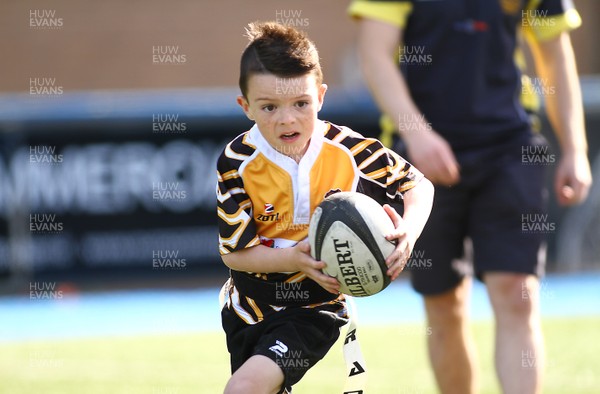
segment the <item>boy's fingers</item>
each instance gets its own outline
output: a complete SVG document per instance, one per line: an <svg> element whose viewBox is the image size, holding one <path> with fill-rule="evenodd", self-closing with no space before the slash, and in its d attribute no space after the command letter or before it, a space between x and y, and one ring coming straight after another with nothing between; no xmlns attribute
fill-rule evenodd
<svg viewBox="0 0 600 394"><path fill-rule="evenodd" d="M305 253L310 254L310 243L307 241L302 241L298 244L299 250Z"/></svg>
<svg viewBox="0 0 600 394"><path fill-rule="evenodd" d="M339 283L336 278L334 278L324 273L319 270L313 270L310 274L313 280L317 281L320 285L330 292L337 294L339 291Z"/></svg>
<svg viewBox="0 0 600 394"><path fill-rule="evenodd" d="M401 258L405 255L408 245L407 241L404 239L400 241L399 240L398 244L394 250L386 260L386 264L389 267L394 264L394 262Z"/></svg>
<svg viewBox="0 0 600 394"><path fill-rule="evenodd" d="M406 232L405 226L402 218L397 212L394 208L387 204L382 207L391 219L394 226L394 231L390 234L385 235L385 238L390 241L393 239L396 239L405 234Z"/></svg>

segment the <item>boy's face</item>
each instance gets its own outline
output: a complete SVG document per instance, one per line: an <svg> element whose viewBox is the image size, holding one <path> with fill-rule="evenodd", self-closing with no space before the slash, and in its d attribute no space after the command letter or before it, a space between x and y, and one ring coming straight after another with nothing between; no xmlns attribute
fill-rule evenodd
<svg viewBox="0 0 600 394"><path fill-rule="evenodd" d="M298 77L290 78L278 77L272 74L255 74L249 77L247 88L247 99L242 96L238 97L237 102L243 109L248 118L255 121L263 136L272 147L281 153L290 157L298 162L306 151L316 123L318 111L321 109L327 85L323 84L318 85L313 74L309 73Z"/></svg>

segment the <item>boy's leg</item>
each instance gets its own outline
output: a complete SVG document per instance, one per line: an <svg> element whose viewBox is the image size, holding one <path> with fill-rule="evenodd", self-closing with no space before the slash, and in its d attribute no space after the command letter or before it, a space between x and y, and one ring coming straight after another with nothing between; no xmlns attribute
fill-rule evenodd
<svg viewBox="0 0 600 394"><path fill-rule="evenodd" d="M272 394L279 393L284 380L284 374L280 367L271 359L262 355L256 355L249 358L230 378L225 388L224 394Z"/></svg>
<svg viewBox="0 0 600 394"><path fill-rule="evenodd" d="M300 380L309 369L322 359L341 334L339 328L347 322L345 304L341 302L334 302L314 308L304 308L290 307L271 316L259 323L252 325L245 325L235 312L225 307L222 312L223 324L227 334L228 349L231 355L232 375L225 391L227 393L284 393Z"/></svg>

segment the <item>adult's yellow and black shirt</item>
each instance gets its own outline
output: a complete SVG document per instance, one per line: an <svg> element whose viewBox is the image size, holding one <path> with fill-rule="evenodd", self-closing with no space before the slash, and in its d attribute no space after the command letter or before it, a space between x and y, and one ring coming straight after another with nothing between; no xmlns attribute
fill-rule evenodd
<svg viewBox="0 0 600 394"><path fill-rule="evenodd" d="M402 29L402 38L397 59L401 71L408 85L412 98L433 129L442 135L456 150L485 148L529 131L529 118L524 108L534 106L536 89L522 83L519 62L519 38L543 41L580 26L581 19L570 0L406 0L400 1L378 0L354 0L348 10L352 17L375 19ZM402 119L385 119L385 129L392 131L412 121Z"/></svg>
<svg viewBox="0 0 600 394"><path fill-rule="evenodd" d="M277 248L290 247L307 237L310 218L316 207L328 194L338 191L356 191L369 195L380 203L401 202L403 193L415 186L423 175L405 160L381 144L378 140L366 138L348 128L338 126L318 120L306 153L299 163L272 148L261 134L257 126L239 136L226 146L217 163L218 177L217 191L220 253L225 254L261 244ZM281 305L274 296L276 288L283 289L282 283L314 282L300 272L274 273L243 273L231 271L235 281L248 279L255 288L264 283L270 298L260 304L273 304L272 310L261 310L252 299L238 293L239 288L231 286L228 299L249 324L260 321L266 313L278 310ZM314 299L307 299L307 304L311 304Z"/></svg>

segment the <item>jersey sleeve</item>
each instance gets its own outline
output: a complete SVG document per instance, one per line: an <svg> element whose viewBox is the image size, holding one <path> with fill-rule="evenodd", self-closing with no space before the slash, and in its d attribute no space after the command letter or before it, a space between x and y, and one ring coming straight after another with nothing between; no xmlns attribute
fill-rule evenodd
<svg viewBox="0 0 600 394"><path fill-rule="evenodd" d="M217 203L219 238L219 252L223 255L242 249L260 244L252 214L252 203L244 187L243 180L239 172L240 166L249 155L235 150L235 140L228 145L220 156L217 163Z"/></svg>
<svg viewBox="0 0 600 394"><path fill-rule="evenodd" d="M362 143L357 144L354 149L355 153L355 158L358 168L361 172L364 179L368 181L363 183L364 193L369 195L382 203L391 201L400 202L403 198L404 193L413 188L425 176L403 158L391 150L383 146L381 142L375 139L366 138ZM364 149L358 151L363 144Z"/></svg>
<svg viewBox="0 0 600 394"><path fill-rule="evenodd" d="M412 3L409 1L386 1L354 0L349 7L348 10L349 15L354 18L368 18L391 24L404 29L408 17L412 11Z"/></svg>
<svg viewBox="0 0 600 394"><path fill-rule="evenodd" d="M574 7L571 1L557 0L530 0L522 14L522 25L523 31L527 38L542 41L550 39L562 33L578 28L582 23L580 15Z"/></svg>

